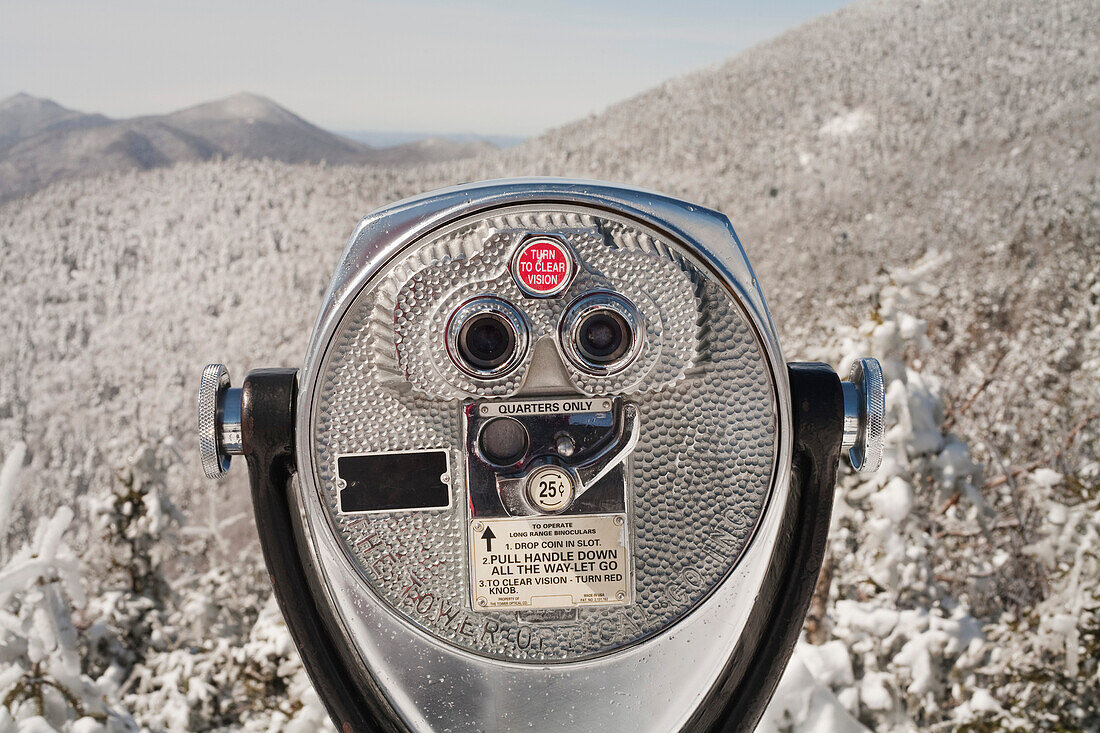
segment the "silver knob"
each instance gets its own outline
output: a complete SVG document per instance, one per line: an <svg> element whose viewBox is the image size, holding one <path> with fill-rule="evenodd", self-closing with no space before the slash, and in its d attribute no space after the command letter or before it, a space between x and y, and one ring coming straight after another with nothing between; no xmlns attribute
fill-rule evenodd
<svg viewBox="0 0 1100 733"><path fill-rule="evenodd" d="M232 455L243 454L241 427L241 389L230 387L230 378L227 368L221 364L209 364L203 369L198 395L198 419L200 459L205 475L213 479L221 478L228 471Z"/></svg>
<svg viewBox="0 0 1100 733"><path fill-rule="evenodd" d="M875 471L881 466L884 450L885 418L885 381L880 363L874 358L862 358L853 364L847 381L842 382L844 413L844 430L842 449L847 451L852 467L857 471Z"/></svg>

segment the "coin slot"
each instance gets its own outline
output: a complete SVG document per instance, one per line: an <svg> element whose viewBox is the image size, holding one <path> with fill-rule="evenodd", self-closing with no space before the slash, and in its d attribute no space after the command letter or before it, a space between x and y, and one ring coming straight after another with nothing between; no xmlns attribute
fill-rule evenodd
<svg viewBox="0 0 1100 733"><path fill-rule="evenodd" d="M520 421L509 417L498 417L487 422L482 429L479 439L479 448L484 458L491 463L502 466L510 465L519 461L526 455L529 444L529 437L526 429Z"/></svg>

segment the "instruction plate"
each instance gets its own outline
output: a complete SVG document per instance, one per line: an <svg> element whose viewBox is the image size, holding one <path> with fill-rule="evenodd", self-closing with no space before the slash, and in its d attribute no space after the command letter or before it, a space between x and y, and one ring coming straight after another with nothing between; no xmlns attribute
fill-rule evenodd
<svg viewBox="0 0 1100 733"><path fill-rule="evenodd" d="M475 520L469 524L473 609L482 611L521 608L569 608L589 606L624 605L631 601L631 567L626 516L621 514L556 517L552 516Z"/></svg>

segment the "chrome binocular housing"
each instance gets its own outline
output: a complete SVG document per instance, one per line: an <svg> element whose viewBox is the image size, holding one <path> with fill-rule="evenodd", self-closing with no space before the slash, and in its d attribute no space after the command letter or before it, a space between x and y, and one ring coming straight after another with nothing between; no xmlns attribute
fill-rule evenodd
<svg viewBox="0 0 1100 733"><path fill-rule="evenodd" d="M256 370L234 389L224 365L210 364L202 374L199 396L200 451L205 474L216 479L236 454L248 460L258 532L280 605L311 677L338 728L354 730L698 730L751 728L761 716L797 639L823 555L839 458L846 454L856 470L876 470L882 458L885 408L883 371L874 359L860 359L844 383L827 364L785 362L763 294L726 216L667 196L611 184L553 179L518 179L465 185L398 202L361 220L335 272L301 369Z"/></svg>

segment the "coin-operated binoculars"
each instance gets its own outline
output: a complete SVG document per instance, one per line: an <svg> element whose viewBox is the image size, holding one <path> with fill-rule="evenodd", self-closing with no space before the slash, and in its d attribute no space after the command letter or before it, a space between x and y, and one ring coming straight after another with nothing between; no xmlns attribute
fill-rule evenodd
<svg viewBox="0 0 1100 733"><path fill-rule="evenodd" d="M791 654L822 562L840 454L846 452L857 470L876 470L883 451L884 378L876 360L861 359L845 383L826 364L784 362L765 300L728 219L716 212L657 194L596 182L526 179L465 185L407 200L368 215L354 231L329 288L302 369L256 369L235 389L223 365L209 365L202 374L199 413L203 467L210 477L224 474L234 453L248 461L257 528L280 606L311 678L340 730L453 731L569 730L640 731L748 729L756 724Z"/></svg>

